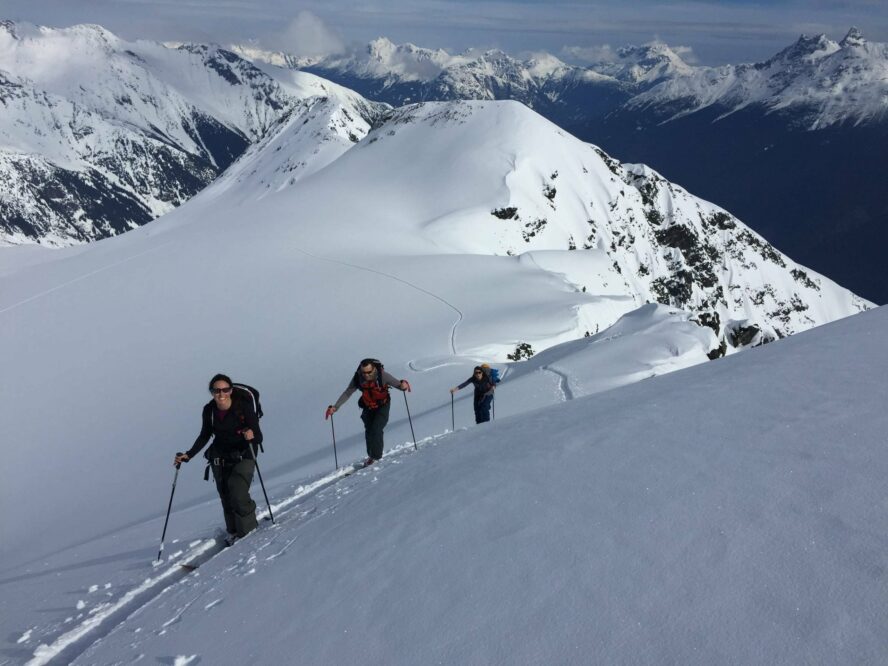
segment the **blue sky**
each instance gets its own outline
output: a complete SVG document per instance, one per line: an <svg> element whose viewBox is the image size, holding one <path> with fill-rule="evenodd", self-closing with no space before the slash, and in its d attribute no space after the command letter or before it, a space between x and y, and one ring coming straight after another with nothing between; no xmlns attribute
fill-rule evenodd
<svg viewBox="0 0 888 666"><path fill-rule="evenodd" d="M822 33L839 40L851 25L858 26L869 40L888 42L888 0L777 0L769 2L744 0L628 0L623 2L596 0L322 0L2 0L0 17L60 27L80 22L99 23L125 38L207 41L223 43L256 40L262 45L307 55L314 51L327 51L385 36L396 42L459 51L471 47L498 47L513 53L542 50L564 56L595 52L601 47L643 43L656 39L687 48L687 58L703 64L765 60L802 34Z"/></svg>

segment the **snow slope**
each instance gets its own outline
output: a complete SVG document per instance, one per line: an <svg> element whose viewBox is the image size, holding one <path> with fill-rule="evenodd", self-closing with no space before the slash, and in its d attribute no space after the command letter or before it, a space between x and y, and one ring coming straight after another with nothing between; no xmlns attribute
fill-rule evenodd
<svg viewBox="0 0 888 666"><path fill-rule="evenodd" d="M161 515L20 568L2 571L3 625L10 636L4 654L17 662L99 664L145 661L168 663L596 663L876 664L888 650L885 632L886 481L884 385L886 310L881 308L746 353L610 391L499 419L491 424L422 439L419 449L400 445L374 467L345 478L335 474L271 488L277 521L220 553L207 523L218 519L214 499L174 512L170 562L151 566ZM576 385L594 380L597 349L611 344L602 337L551 349ZM508 373L499 390L499 404L526 400L528 391L546 382L546 368L523 364L524 375ZM622 322L621 335L646 335L667 313ZM190 577L174 563L178 559L203 562Z"/></svg>
<svg viewBox="0 0 888 666"><path fill-rule="evenodd" d="M424 426L424 413L440 405L442 386L453 386L477 359L504 362L526 344L537 351L607 329L623 315L656 298L656 285L687 285L671 305L703 325L691 345L697 362L723 345L731 351L766 337L802 330L859 311L867 304L820 276L806 274L727 215L637 167L623 167L515 103L455 103L406 108L331 163L290 185L275 167L288 159L273 141L255 155L255 176L246 168L147 227L60 258L10 271L0 278L0 347L14 351L4 369L15 381L3 385L0 403L14 415L7 437L28 444L8 452L9 465L26 471L3 485L3 503L29 500L42 528L18 520L4 526L3 557L25 561L146 516L145 498L157 494L156 478L142 471L166 466L171 453L191 445L207 379L220 370L263 390L271 471L315 473L328 465L328 429L318 415L340 394L360 357L377 356L394 375L408 377L417 387L415 410L421 431L441 432L446 414ZM684 357L687 344L681 341L660 345L647 364ZM360 450L359 421L347 418L340 429L346 451ZM77 499L57 507L57 495L29 497L38 479ZM588 214L596 217L590 249L568 249L570 238L590 231ZM205 485L181 490L185 502L211 494ZM713 282L683 282L692 271L712 272ZM516 207L518 220L490 214L501 207ZM549 222L532 233L526 225L545 213ZM645 210L664 211L656 223L646 221ZM282 143L297 128L281 128ZM651 268L646 275L635 271L642 261ZM41 450L40 465L33 465L34 448Z"/></svg>

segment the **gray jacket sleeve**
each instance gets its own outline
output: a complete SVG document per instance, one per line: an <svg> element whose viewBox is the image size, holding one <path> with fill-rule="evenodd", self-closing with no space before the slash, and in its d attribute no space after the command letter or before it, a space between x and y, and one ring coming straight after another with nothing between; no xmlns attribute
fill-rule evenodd
<svg viewBox="0 0 888 666"><path fill-rule="evenodd" d="M347 387L340 396L333 406L337 410L346 402L357 389L354 382L353 378L349 383Z"/></svg>
<svg viewBox="0 0 888 666"><path fill-rule="evenodd" d="M351 396L358 388L355 384L354 379L352 379L347 387L333 406L338 410ZM400 389L401 380L396 378L384 370L382 372L382 379L383 383L389 386Z"/></svg>
<svg viewBox="0 0 888 666"><path fill-rule="evenodd" d="M389 386L396 388L400 390L400 385L401 381L390 374L384 370L382 372L382 377L383 383Z"/></svg>

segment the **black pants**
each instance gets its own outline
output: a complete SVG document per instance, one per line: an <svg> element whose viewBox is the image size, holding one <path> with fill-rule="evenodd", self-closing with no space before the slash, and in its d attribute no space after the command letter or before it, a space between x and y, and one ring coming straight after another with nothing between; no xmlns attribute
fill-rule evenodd
<svg viewBox="0 0 888 666"><path fill-rule="evenodd" d="M383 437L383 431L389 419L390 405L390 400L374 409L363 408L361 418L364 424L367 455L375 460L379 460L383 455L384 444Z"/></svg>
<svg viewBox="0 0 888 666"><path fill-rule="evenodd" d="M475 419L476 424L478 424L490 421L490 412L493 399L493 394L484 396L479 399L475 399L474 403Z"/></svg>
<svg viewBox="0 0 888 666"><path fill-rule="evenodd" d="M213 465L212 468L215 482L222 504L227 532L242 537L257 527L256 505L250 496L249 491L255 468L255 462L249 458L233 464Z"/></svg>

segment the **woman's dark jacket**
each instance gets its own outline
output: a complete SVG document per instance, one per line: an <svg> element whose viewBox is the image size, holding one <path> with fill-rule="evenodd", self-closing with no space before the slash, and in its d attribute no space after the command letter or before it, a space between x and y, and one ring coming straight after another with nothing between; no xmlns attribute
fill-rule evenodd
<svg viewBox="0 0 888 666"><path fill-rule="evenodd" d="M202 450L212 436L214 441L205 454L206 458L237 458L238 456L251 457L242 433L248 429L252 430L254 435L252 442L254 453L263 440L258 420L250 402L233 398L231 407L227 411L222 419L219 419L215 401L211 400L203 407L201 431L187 455L191 458Z"/></svg>
<svg viewBox="0 0 888 666"><path fill-rule="evenodd" d="M472 375L469 379L458 385L459 389L465 388L470 383L474 384L474 402L477 403L481 401L486 395L493 395L495 389L495 385L490 379L486 373L479 379Z"/></svg>

